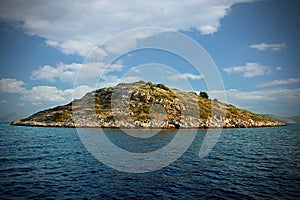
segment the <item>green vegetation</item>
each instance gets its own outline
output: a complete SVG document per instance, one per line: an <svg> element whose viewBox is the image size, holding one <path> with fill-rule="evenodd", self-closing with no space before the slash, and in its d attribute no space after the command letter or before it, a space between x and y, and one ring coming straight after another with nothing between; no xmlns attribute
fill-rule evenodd
<svg viewBox="0 0 300 200"><path fill-rule="evenodd" d="M157 84L156 87L161 88L161 89L169 91L170 89L166 86L163 84Z"/></svg>
<svg viewBox="0 0 300 200"><path fill-rule="evenodd" d="M54 113L53 118L52 120L56 122L63 122L68 119L72 117L71 113L70 113L66 111L61 111L63 112L58 112Z"/></svg>
<svg viewBox="0 0 300 200"><path fill-rule="evenodd" d="M209 98L208 94L206 92L202 92L202 90L199 94L199 96L207 99Z"/></svg>

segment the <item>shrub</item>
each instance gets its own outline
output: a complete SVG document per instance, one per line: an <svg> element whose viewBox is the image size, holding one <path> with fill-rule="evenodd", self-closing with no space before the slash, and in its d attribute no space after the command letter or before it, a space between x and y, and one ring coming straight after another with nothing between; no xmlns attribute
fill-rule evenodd
<svg viewBox="0 0 300 200"><path fill-rule="evenodd" d="M163 84L157 84L156 86L159 88L163 89L168 91L170 89Z"/></svg>
<svg viewBox="0 0 300 200"><path fill-rule="evenodd" d="M206 92L202 92L202 90L199 95L201 95L199 96L207 99L209 98L209 97L207 93Z"/></svg>

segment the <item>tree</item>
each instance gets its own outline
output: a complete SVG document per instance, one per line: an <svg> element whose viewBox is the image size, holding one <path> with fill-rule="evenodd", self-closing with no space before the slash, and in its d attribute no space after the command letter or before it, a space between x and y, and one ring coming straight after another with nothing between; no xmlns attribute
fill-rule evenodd
<svg viewBox="0 0 300 200"><path fill-rule="evenodd" d="M202 97L208 99L209 97L207 93L205 92L200 91L200 95L199 93L200 97Z"/></svg>

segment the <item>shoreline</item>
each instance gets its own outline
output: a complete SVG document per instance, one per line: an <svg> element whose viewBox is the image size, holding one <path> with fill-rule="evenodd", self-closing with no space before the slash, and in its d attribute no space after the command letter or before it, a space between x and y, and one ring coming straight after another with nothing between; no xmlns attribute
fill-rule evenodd
<svg viewBox="0 0 300 200"><path fill-rule="evenodd" d="M111 126L113 127L85 126L73 126L53 125L48 125L34 124L36 125L30 124L19 124L11 122L10 125L11 126L18 126L37 127L43 127L52 128L50 127L57 128L79 128L98 129L113 129L111 130L119 129L119 130L123 129L146 130L158 130L156 129L165 130L174 130L185 129L196 130L215 129L227 129L246 128L257 128L270 127L274 127L287 126L288 124L283 123L279 123L271 125L265 124L266 125L254 126L229 126L217 127L213 126L211 127L207 126L203 127L181 127L177 128L173 127L115 127Z"/></svg>

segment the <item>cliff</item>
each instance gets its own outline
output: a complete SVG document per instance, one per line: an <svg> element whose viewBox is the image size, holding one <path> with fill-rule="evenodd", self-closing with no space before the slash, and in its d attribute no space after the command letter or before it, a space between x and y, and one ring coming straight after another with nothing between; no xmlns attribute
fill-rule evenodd
<svg viewBox="0 0 300 200"><path fill-rule="evenodd" d="M148 82L139 81L134 83L121 83L114 87L104 88L90 92L80 99L76 99L69 104L41 111L23 119L13 121L10 125L31 126L77 127L126 128L163 128L167 129L172 128L225 128L279 126L285 125L267 117L262 116L215 100L210 100L204 95L198 95L193 92L187 92L169 88L162 84L155 84Z"/></svg>

